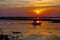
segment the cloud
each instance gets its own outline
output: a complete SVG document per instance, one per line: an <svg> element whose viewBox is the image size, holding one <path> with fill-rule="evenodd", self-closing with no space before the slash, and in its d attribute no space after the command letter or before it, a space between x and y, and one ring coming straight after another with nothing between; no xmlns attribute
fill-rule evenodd
<svg viewBox="0 0 60 40"><path fill-rule="evenodd" d="M60 0L0 0L0 6L4 6L2 5L7 6L13 6L17 5L21 7L28 7L39 6L52 6L50 5L54 6L57 5L55 6L60 5ZM47 4L48 4L49 5L47 5Z"/></svg>

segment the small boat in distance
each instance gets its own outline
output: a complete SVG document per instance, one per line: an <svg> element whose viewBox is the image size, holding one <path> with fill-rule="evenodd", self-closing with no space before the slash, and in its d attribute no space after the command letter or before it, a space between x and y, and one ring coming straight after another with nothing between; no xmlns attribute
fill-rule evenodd
<svg viewBox="0 0 60 40"><path fill-rule="evenodd" d="M34 20L33 25L41 25L41 22L38 20Z"/></svg>

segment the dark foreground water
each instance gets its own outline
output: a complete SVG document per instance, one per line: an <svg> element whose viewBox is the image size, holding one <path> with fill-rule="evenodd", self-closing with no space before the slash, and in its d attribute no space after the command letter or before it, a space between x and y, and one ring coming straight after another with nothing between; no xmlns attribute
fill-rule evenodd
<svg viewBox="0 0 60 40"><path fill-rule="evenodd" d="M4 35L9 35L9 37L10 39L9 40L20 40L21 39L21 40L60 40L60 23L51 23L46 21L40 21L42 23L41 25L33 25L32 23L33 23L33 21L20 21L21 20L17 21L17 20L0 20L0 34L3 33ZM13 32L21 32L21 33L13 34ZM39 21L38 21L39 22ZM35 28L34 28L35 27Z"/></svg>

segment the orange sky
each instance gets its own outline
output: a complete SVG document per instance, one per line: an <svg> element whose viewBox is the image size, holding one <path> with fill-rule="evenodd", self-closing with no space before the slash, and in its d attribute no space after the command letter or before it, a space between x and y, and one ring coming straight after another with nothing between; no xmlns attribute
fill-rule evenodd
<svg viewBox="0 0 60 40"><path fill-rule="evenodd" d="M53 16L59 17L60 15L60 8L46 8L48 7L45 8L41 7L43 8L37 7L39 8L35 7L24 7L20 8L0 8L0 16L20 16L24 17L25 16L30 16L28 17L33 16L50 16L48 17ZM33 11L35 10L40 10L41 11L40 14L37 14Z"/></svg>
<svg viewBox="0 0 60 40"><path fill-rule="evenodd" d="M0 16L55 16L59 17L60 15L60 0L0 0ZM37 13L33 11L35 10L40 10L40 14L35 14Z"/></svg>
<svg viewBox="0 0 60 40"><path fill-rule="evenodd" d="M59 5L60 7L60 0L0 0L0 7L31 7L44 6L55 6Z"/></svg>
<svg viewBox="0 0 60 40"><path fill-rule="evenodd" d="M29 12L29 15L36 16L46 16L44 17L48 16L51 17L49 16L55 17L53 16L58 17L60 16L60 8L35 8L33 9L27 12ZM37 10L41 12L38 14L36 12Z"/></svg>

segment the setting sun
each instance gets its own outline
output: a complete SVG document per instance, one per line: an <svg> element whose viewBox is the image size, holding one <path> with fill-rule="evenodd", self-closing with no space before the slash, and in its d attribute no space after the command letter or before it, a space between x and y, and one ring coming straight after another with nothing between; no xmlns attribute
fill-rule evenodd
<svg viewBox="0 0 60 40"><path fill-rule="evenodd" d="M40 15L40 14L46 10L48 10L46 8L44 9L35 9L34 11L35 13Z"/></svg>
<svg viewBox="0 0 60 40"><path fill-rule="evenodd" d="M37 10L36 13L39 14L40 12L40 10Z"/></svg>
<svg viewBox="0 0 60 40"><path fill-rule="evenodd" d="M40 10L35 10L35 13L40 14Z"/></svg>

